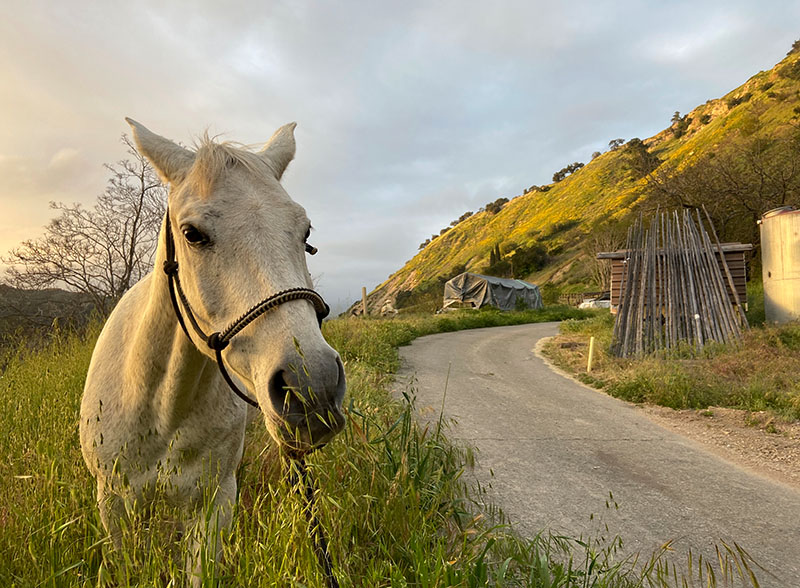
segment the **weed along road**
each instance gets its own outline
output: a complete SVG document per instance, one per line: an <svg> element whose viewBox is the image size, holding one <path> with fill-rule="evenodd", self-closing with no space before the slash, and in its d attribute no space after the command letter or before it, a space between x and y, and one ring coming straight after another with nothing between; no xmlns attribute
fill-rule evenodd
<svg viewBox="0 0 800 588"><path fill-rule="evenodd" d="M539 339L557 334L558 324L549 323L465 331L422 337L401 350L402 365L397 382L398 389L410 385L416 390L418 410L424 418L437 419L447 382L444 414L457 421L450 438L464 439L478 449L475 475L521 533L528 536L547 528L572 536L622 536L625 554L640 551L647 556L670 539L674 540L672 557L680 569L688 551L715 561L714 544L736 542L777 578L761 572L757 574L761 585L778 588L800 587L800 492L752 473L712 455L696 443L658 426L634 407L557 374L532 352Z"/></svg>

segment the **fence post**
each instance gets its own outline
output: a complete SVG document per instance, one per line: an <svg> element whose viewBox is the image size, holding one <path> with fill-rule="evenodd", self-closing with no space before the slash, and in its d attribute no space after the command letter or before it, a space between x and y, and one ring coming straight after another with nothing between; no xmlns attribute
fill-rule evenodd
<svg viewBox="0 0 800 588"><path fill-rule="evenodd" d="M592 369L593 358L595 338L591 336L589 345L588 360L587 369L587 373L590 373Z"/></svg>
<svg viewBox="0 0 800 588"><path fill-rule="evenodd" d="M366 287L362 287L362 312L363 310L362 316L366 317L368 315L367 300L367 291Z"/></svg>

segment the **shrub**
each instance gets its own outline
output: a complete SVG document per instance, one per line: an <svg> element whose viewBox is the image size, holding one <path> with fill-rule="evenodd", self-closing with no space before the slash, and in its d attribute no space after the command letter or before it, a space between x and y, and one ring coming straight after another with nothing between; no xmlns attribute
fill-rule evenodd
<svg viewBox="0 0 800 588"><path fill-rule="evenodd" d="M649 151L647 147L641 139L637 138L633 138L625 145L625 160L631 168L639 177L643 177L653 171L661 164L661 160L654 154Z"/></svg>
<svg viewBox="0 0 800 588"><path fill-rule="evenodd" d="M681 116L677 110L671 119L672 123L671 130L675 138L679 138L685 134L693 119L687 115Z"/></svg>
<svg viewBox="0 0 800 588"><path fill-rule="evenodd" d="M747 320L751 327L754 326L763 325L765 321L765 310L764 303L763 282L759 279L754 279L747 283L747 294L748 308L746 312Z"/></svg>
<svg viewBox="0 0 800 588"><path fill-rule="evenodd" d="M617 149L625 143L625 140L621 138L617 138L610 141L609 142L609 148L611 151L615 151Z"/></svg>
<svg viewBox="0 0 800 588"><path fill-rule="evenodd" d="M485 210L491 214L497 214L509 200L508 198L503 198L501 197L492 202L485 205Z"/></svg>
<svg viewBox="0 0 800 588"><path fill-rule="evenodd" d="M535 192L546 192L550 190L552 186L546 185L531 185L526 191L526 193Z"/></svg>
<svg viewBox="0 0 800 588"><path fill-rule="evenodd" d="M554 173L553 178L553 182L558 182L562 180L569 175L584 167L584 164L580 162L575 162L566 166L560 170Z"/></svg>
<svg viewBox="0 0 800 588"><path fill-rule="evenodd" d="M730 110L731 109L741 104L749 101L753 95L750 91L746 93L739 96L731 97L726 100L726 104Z"/></svg>
<svg viewBox="0 0 800 588"><path fill-rule="evenodd" d="M552 283L549 282L539 286L542 297L544 304L557 304L559 297L561 293L561 288Z"/></svg>
<svg viewBox="0 0 800 588"><path fill-rule="evenodd" d="M457 225L473 215L474 213L471 211L467 211L458 218L450 223L450 226L453 227Z"/></svg>
<svg viewBox="0 0 800 588"><path fill-rule="evenodd" d="M778 69L778 73L783 77L795 80L800 80L800 59L796 59L791 62L784 65Z"/></svg>
<svg viewBox="0 0 800 588"><path fill-rule="evenodd" d="M512 266L509 260L501 259L493 263L491 263L481 269L481 273L492 276L504 278L508 278L512 277Z"/></svg>
<svg viewBox="0 0 800 588"><path fill-rule="evenodd" d="M523 278L531 274L544 268L549 260L548 254L546 248L542 245L537 243L527 247L519 247L511 254L510 259L512 270L512 277L517 278Z"/></svg>
<svg viewBox="0 0 800 588"><path fill-rule="evenodd" d="M544 237L546 239L552 238L553 236L566 231L575 227L579 225L580 221L577 219L570 219L560 222L556 223L552 225L547 233Z"/></svg>

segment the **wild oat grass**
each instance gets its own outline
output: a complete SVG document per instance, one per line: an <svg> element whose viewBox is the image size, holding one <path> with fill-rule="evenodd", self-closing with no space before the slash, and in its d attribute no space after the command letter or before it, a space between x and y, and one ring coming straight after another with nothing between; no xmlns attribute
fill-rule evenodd
<svg viewBox="0 0 800 588"><path fill-rule="evenodd" d="M396 346L410 342L416 336L441 330L583 316L575 311L563 309L532 313L467 313L445 317L422 317L406 320L336 320L325 324L325 334L345 358L348 381L347 427L328 447L310 457L308 465L319 489L316 507L330 543L335 572L342 586L506 586L577 587L680 586L662 552L645 561L615 558L619 540L585 540L543 535L527 540L514 536L503 524L502 513L462 480L462 474L472 461L471 449L448 442L447 429L432 431L415 420L412 391L397 400L388 393L397 361ZM157 524L150 524L147 533L134 522L121 551L112 549L101 526L95 504L94 485L82 461L78 441L78 408L85 375L98 327L83 336L63 333L38 350L13 353L0 377L0 449L6 458L0 465L0 586L178 586L184 583L182 556L188 546L169 532L170 509L156 504ZM206 557L203 562L205 586L322 586L323 579L310 543L303 502L285 463L275 452L261 423L250 427L244 459L239 469L239 503L231 535L224 542L224 559L218 566ZM747 558L733 552L731 560L747 567Z"/></svg>

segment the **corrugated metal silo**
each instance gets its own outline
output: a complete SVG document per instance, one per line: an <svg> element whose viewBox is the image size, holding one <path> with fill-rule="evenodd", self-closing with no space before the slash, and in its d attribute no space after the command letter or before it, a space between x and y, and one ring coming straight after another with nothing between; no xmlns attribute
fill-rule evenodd
<svg viewBox="0 0 800 588"><path fill-rule="evenodd" d="M765 311L766 321L782 323L800 319L800 211L791 206L786 206L769 211L763 215L760 224Z"/></svg>

